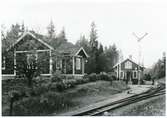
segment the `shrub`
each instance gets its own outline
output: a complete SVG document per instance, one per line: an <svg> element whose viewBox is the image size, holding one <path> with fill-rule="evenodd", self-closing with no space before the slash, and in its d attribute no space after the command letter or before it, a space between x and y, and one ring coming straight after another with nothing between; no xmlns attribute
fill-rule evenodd
<svg viewBox="0 0 167 118"><path fill-rule="evenodd" d="M140 80L140 84L144 85L145 84L144 80Z"/></svg>
<svg viewBox="0 0 167 118"><path fill-rule="evenodd" d="M152 79L150 74L144 74L144 78L143 76L144 80L149 81L153 80Z"/></svg>
<svg viewBox="0 0 167 118"><path fill-rule="evenodd" d="M89 80L90 81L92 82L97 80L97 76L96 73L92 73L88 76Z"/></svg>
<svg viewBox="0 0 167 118"><path fill-rule="evenodd" d="M55 72L52 76L51 81L54 82L60 82L64 79L66 79L66 77L59 72Z"/></svg>
<svg viewBox="0 0 167 118"><path fill-rule="evenodd" d="M109 76L108 75L104 73L100 73L100 79L103 80L107 80L108 81L109 80Z"/></svg>
<svg viewBox="0 0 167 118"><path fill-rule="evenodd" d="M118 80L116 76L114 75L108 75L114 80Z"/></svg>
<svg viewBox="0 0 167 118"><path fill-rule="evenodd" d="M57 83L56 82L52 82L50 86L50 90L54 91L57 90Z"/></svg>
<svg viewBox="0 0 167 118"><path fill-rule="evenodd" d="M138 84L138 79L132 79L132 84Z"/></svg>
<svg viewBox="0 0 167 118"><path fill-rule="evenodd" d="M63 80L62 82L58 82L56 86L57 86L57 90L61 92L62 91L69 88L75 87L76 83L76 80Z"/></svg>
<svg viewBox="0 0 167 118"><path fill-rule="evenodd" d="M43 115L47 115L54 112L59 111L65 108L69 108L68 107L73 105L73 104L67 96L63 95L53 92L49 92L47 93L46 93L39 97L28 97L21 100L16 103L14 107L14 111L13 115L20 116L26 116L30 115L31 116L35 115L36 116Z"/></svg>
<svg viewBox="0 0 167 118"><path fill-rule="evenodd" d="M76 87L74 86L77 84L75 79L70 79L72 80L68 80L66 83L68 88Z"/></svg>
<svg viewBox="0 0 167 118"><path fill-rule="evenodd" d="M66 79L69 80L74 79L74 76L67 76Z"/></svg>
<svg viewBox="0 0 167 118"><path fill-rule="evenodd" d="M87 77L88 78L84 77L83 78L79 78L75 79L76 81L77 86L79 84L83 84L89 82L89 78Z"/></svg>
<svg viewBox="0 0 167 118"><path fill-rule="evenodd" d="M56 87L59 92L60 92L66 89L66 85L62 82L60 82L56 84Z"/></svg>
<svg viewBox="0 0 167 118"><path fill-rule="evenodd" d="M33 87L31 95L34 96L38 96L45 93L49 91L51 84L49 83L42 83L44 84L40 84L42 85L40 86Z"/></svg>
<svg viewBox="0 0 167 118"><path fill-rule="evenodd" d="M118 80L117 76L115 72L110 72L109 71L108 76L114 80Z"/></svg>
<svg viewBox="0 0 167 118"><path fill-rule="evenodd" d="M113 79L113 75L105 73L100 73L100 75L99 75L101 80L110 81L112 84Z"/></svg>

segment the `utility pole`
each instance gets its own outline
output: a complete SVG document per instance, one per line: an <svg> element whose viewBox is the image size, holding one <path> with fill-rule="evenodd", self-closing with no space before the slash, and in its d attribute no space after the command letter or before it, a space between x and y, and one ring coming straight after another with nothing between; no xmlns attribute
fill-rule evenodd
<svg viewBox="0 0 167 118"><path fill-rule="evenodd" d="M141 52L142 54L141 49L141 44L140 43L142 39L144 39L145 36L149 34L147 33L146 32L143 36L139 37L133 32L132 34L136 37L138 44L138 46L139 50L138 48L139 51L138 64L139 65L138 70L139 75L138 80L138 86L140 83L140 77L141 79L140 75L141 73L140 72L141 58Z"/></svg>

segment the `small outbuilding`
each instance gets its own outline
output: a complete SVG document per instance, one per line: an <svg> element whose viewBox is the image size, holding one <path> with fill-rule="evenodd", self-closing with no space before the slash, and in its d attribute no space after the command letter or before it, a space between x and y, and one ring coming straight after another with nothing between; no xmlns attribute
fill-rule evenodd
<svg viewBox="0 0 167 118"><path fill-rule="evenodd" d="M113 69L117 76L118 80L124 80L128 83L129 82L133 84L137 84L140 79L141 81L141 79L143 75L144 67L134 62L132 59L128 58L124 60L119 63L117 63L117 64L113 66Z"/></svg>

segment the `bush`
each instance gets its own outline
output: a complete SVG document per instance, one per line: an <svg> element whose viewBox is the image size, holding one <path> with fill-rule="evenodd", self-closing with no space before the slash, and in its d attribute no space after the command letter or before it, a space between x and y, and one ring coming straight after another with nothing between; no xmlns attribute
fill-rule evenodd
<svg viewBox="0 0 167 118"><path fill-rule="evenodd" d="M67 87L70 88L75 87L76 83L77 84L75 79L71 79L71 80L66 81Z"/></svg>
<svg viewBox="0 0 167 118"><path fill-rule="evenodd" d="M49 92L39 97L31 97L25 98L16 103L13 110L14 111L13 115L20 116L34 116L47 115L51 113L56 112L69 107L69 106L73 106L73 104L67 96L63 95L53 92Z"/></svg>
<svg viewBox="0 0 167 118"><path fill-rule="evenodd" d="M150 74L144 74L144 80L149 81L153 80L152 79Z"/></svg>
<svg viewBox="0 0 167 118"><path fill-rule="evenodd" d="M59 72L56 72L52 75L51 80L53 82L62 82L63 79L66 79L66 77Z"/></svg>
<svg viewBox="0 0 167 118"><path fill-rule="evenodd" d="M145 84L144 80L140 80L140 84L145 85Z"/></svg>
<svg viewBox="0 0 167 118"><path fill-rule="evenodd" d="M74 76L67 76L66 79L69 80L74 79Z"/></svg>
<svg viewBox="0 0 167 118"><path fill-rule="evenodd" d="M89 81L93 82L97 80L97 76L96 73L92 73L88 76L89 80Z"/></svg>
<svg viewBox="0 0 167 118"><path fill-rule="evenodd" d="M105 73L100 73L100 75L99 75L101 80L107 80L108 81L109 80L109 76Z"/></svg>
<svg viewBox="0 0 167 118"><path fill-rule="evenodd" d="M114 72L110 72L108 73L109 77L111 77L113 80L117 80L118 79L116 73Z"/></svg>
<svg viewBox="0 0 167 118"><path fill-rule="evenodd" d="M50 90L54 91L57 90L57 83L56 82L52 82L50 86Z"/></svg>
<svg viewBox="0 0 167 118"><path fill-rule="evenodd" d="M65 85L62 81L60 84L60 82L56 84L56 89L60 92L66 89Z"/></svg>
<svg viewBox="0 0 167 118"><path fill-rule="evenodd" d="M138 79L132 79L132 84L138 84Z"/></svg>
<svg viewBox="0 0 167 118"><path fill-rule="evenodd" d="M99 76L101 80L110 81L112 84L113 79L113 75L105 73L100 73Z"/></svg>
<svg viewBox="0 0 167 118"><path fill-rule="evenodd" d="M38 96L45 93L49 91L51 84L49 83L44 83L42 84L40 85L42 86L33 87L32 92L32 94L30 95L34 96Z"/></svg>
<svg viewBox="0 0 167 118"><path fill-rule="evenodd" d="M74 79L76 80L76 85L81 84L83 84L89 82L89 80L88 75L84 76L82 77L84 78L78 78Z"/></svg>
<svg viewBox="0 0 167 118"><path fill-rule="evenodd" d="M66 89L70 88L75 87L76 83L77 84L75 79L70 79L72 80L62 80L61 82L57 82L56 86L58 91L60 92L65 90Z"/></svg>

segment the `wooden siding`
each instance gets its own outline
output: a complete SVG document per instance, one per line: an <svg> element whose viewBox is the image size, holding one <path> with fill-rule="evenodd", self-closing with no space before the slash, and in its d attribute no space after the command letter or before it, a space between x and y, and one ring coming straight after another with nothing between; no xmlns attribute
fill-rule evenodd
<svg viewBox="0 0 167 118"><path fill-rule="evenodd" d="M6 59L5 60L5 68L6 69L2 70L2 74L14 74L14 51L13 50L9 50L11 51L4 53L6 54L2 54L2 58L4 55Z"/></svg>
<svg viewBox="0 0 167 118"><path fill-rule="evenodd" d="M131 70L135 70L137 68L138 70L138 65L133 62L129 60L125 60L127 61L125 61L122 63L121 64L121 70L128 70L126 71ZM125 63L128 61L131 63L132 63L132 68L130 69L126 69L125 67Z"/></svg>
<svg viewBox="0 0 167 118"><path fill-rule="evenodd" d="M29 35L28 35L26 36L19 42L15 45L15 46L16 51L21 51L36 50L43 50L50 49L42 43L37 40L31 36Z"/></svg>
<svg viewBox="0 0 167 118"><path fill-rule="evenodd" d="M37 58L38 57L37 59L38 63L38 69L40 69L41 74L49 74L50 73L49 70L49 62L50 56L49 55L49 51L45 51L47 52L38 52L37 56L38 54Z"/></svg>

